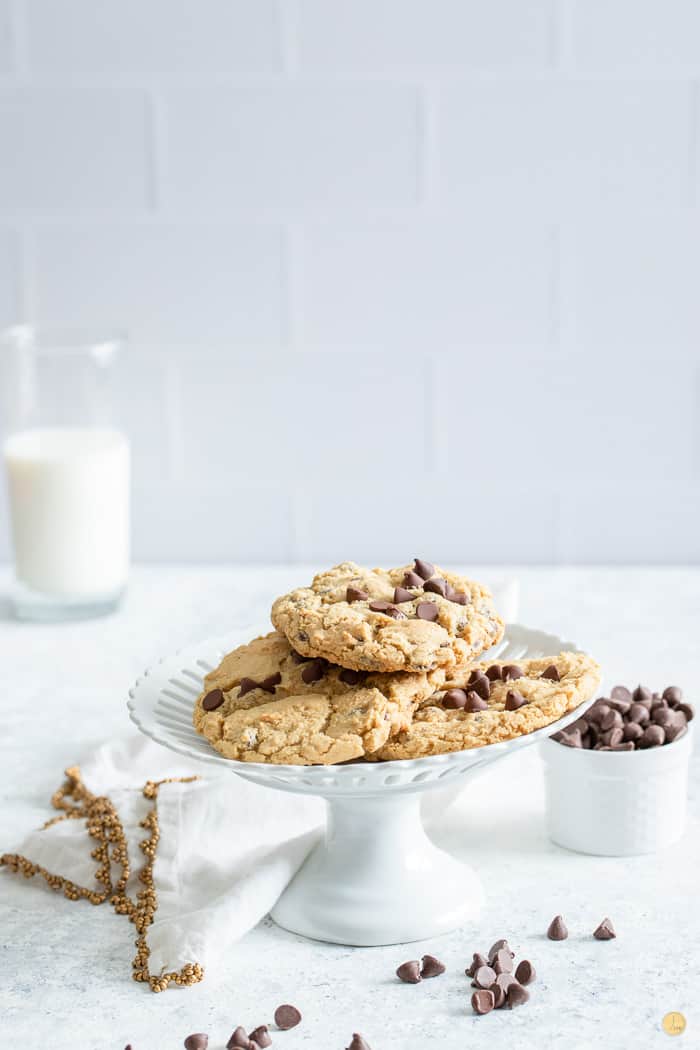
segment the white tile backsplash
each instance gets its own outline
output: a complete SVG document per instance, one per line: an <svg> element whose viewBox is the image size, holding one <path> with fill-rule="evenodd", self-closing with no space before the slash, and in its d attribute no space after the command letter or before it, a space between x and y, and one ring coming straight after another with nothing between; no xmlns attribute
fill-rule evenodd
<svg viewBox="0 0 700 1050"><path fill-rule="evenodd" d="M147 559L325 561L348 556L380 562L417 553L460 562L676 562L700 560L700 296L700 7L692 0L352 0L150 0L0 1L0 326L22 318L128 331L131 346L119 377L118 398L134 448L134 551ZM5 516L0 505L0 559L9 551Z"/></svg>

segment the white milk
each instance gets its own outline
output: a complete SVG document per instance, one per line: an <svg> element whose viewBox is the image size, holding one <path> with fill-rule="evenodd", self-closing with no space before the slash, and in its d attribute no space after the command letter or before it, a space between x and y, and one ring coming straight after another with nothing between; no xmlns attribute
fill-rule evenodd
<svg viewBox="0 0 700 1050"><path fill-rule="evenodd" d="M28 587L49 595L90 598L119 592L126 583L129 557L129 445L123 434L112 429L67 427L23 430L12 434L4 443L17 578Z"/></svg>

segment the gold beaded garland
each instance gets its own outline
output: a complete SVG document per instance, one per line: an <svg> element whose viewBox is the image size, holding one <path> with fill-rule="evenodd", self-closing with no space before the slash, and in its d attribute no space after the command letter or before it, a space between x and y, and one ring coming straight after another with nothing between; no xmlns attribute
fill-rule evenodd
<svg viewBox="0 0 700 1050"><path fill-rule="evenodd" d="M94 878L104 889L96 890L83 887L34 863L19 854L3 854L0 858L0 865L29 878L40 875L52 890L61 891L68 900L84 899L95 905L109 901L117 914L126 915L135 926L138 934L135 944L137 951L132 963L132 976L135 981L147 983L153 992L163 992L172 983L179 986L190 986L203 980L204 970L198 963L186 963L179 970L153 975L149 968L150 950L147 943L147 929L153 923L158 904L153 878L153 870L160 834L157 811L157 799L160 786L165 783L187 783L197 780L197 776L149 781L144 785L143 796L154 804L140 824L149 834L139 845L146 859L138 877L143 886L133 901L126 892L130 869L127 844L122 823L111 801L106 796L94 796L83 784L79 768L75 766L66 770L66 780L51 798L52 806L62 813L45 822L44 829L64 819L84 819L89 836L98 842L90 854L98 865ZM118 867L119 875L115 883L112 877L112 863Z"/></svg>

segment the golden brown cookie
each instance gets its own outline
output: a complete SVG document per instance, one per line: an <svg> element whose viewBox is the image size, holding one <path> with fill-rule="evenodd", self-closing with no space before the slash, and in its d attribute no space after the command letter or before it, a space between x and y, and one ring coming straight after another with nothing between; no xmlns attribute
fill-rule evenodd
<svg viewBox="0 0 700 1050"><path fill-rule="evenodd" d="M385 760L408 759L475 748L529 733L550 724L593 696L600 681L599 667L592 658L582 653L563 652L556 656L505 663L485 661L469 671L450 678L442 689L420 704L409 727L395 735L371 757Z"/></svg>
<svg viewBox="0 0 700 1050"><path fill-rule="evenodd" d="M374 674L333 666L323 659L306 658L293 651L284 635L273 632L227 654L218 667L206 676L204 690L194 705L193 722L196 729L225 757L242 761L293 764L331 764L359 758L380 748L393 734L407 727L418 702L429 697L445 678L441 670L412 674Z"/></svg>
<svg viewBox="0 0 700 1050"><path fill-rule="evenodd" d="M348 561L315 576L310 587L300 588L277 599L272 607L272 622L277 629L285 634L296 650L308 656L322 656L339 665L350 668L385 672L400 671L424 672L439 667L447 669L473 661L502 637L504 625L494 608L492 597L487 588L464 577L442 571L429 563L416 559L415 565L392 569L367 569Z"/></svg>

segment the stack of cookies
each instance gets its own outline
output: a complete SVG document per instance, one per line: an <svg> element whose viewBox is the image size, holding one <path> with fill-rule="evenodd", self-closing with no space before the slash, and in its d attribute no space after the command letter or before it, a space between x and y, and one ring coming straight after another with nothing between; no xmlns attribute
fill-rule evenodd
<svg viewBox="0 0 700 1050"><path fill-rule="evenodd" d="M276 630L230 652L206 678L204 691L195 703L193 725L224 757L240 761L285 764L332 764L359 759L372 760L407 759L477 747L527 733L547 725L594 695L599 681L598 666L588 655L569 652L546 658L506 663L478 659L502 638L504 628L487 587L416 558L414 564L394 569L366 569L348 561L316 576L310 586L295 590L275 600L270 617Z"/></svg>

